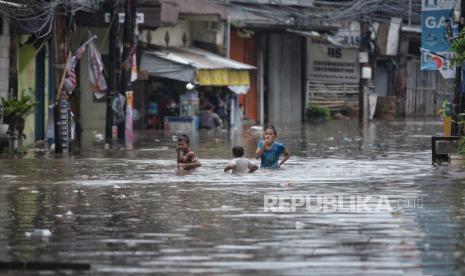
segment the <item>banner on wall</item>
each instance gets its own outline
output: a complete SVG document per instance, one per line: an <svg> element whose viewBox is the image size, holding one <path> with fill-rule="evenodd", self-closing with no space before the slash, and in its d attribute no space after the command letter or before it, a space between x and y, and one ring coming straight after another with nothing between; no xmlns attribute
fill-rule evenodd
<svg viewBox="0 0 465 276"><path fill-rule="evenodd" d="M308 67L307 79L312 82L341 83L358 83L360 78L360 72L358 58L358 49L342 48L338 47L320 40L310 38L306 40L308 44L307 50L308 52L307 69Z"/></svg>
<svg viewBox="0 0 465 276"><path fill-rule="evenodd" d="M421 41L422 49L424 49L421 54L421 70L437 70L448 71L453 70L451 62L444 62L440 63L441 67L438 67L438 56L442 57L448 61L455 54L449 50L450 46L450 36L458 36L458 24L453 21L453 13L454 5L458 2L455 0L422 0L422 26ZM441 65L446 65L450 67L445 68Z"/></svg>

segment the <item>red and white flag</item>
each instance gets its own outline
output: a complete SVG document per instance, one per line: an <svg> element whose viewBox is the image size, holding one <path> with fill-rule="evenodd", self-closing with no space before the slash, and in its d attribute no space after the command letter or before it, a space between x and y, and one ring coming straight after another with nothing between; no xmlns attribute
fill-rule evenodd
<svg viewBox="0 0 465 276"><path fill-rule="evenodd" d="M67 73L64 82L64 89L70 93L75 90L77 81L76 71L76 67L77 63L82 56L85 50L85 46L82 46L76 50L70 60L67 66Z"/></svg>
<svg viewBox="0 0 465 276"><path fill-rule="evenodd" d="M73 54L71 58L66 66L66 76L63 85L65 90L70 94L75 90L77 82L76 67L77 63L80 59L84 53L87 45L97 38L96 36L93 36L79 47Z"/></svg>
<svg viewBox="0 0 465 276"><path fill-rule="evenodd" d="M104 67L101 56L93 42L91 42L87 45L88 53L89 79L91 86L92 91L97 99L102 98L107 89L107 84L103 73Z"/></svg>

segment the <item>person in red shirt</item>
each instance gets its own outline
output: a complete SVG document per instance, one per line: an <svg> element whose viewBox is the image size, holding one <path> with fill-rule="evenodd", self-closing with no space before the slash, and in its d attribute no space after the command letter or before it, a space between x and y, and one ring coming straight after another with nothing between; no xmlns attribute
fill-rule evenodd
<svg viewBox="0 0 465 276"><path fill-rule="evenodd" d="M188 170L194 169L201 166L201 164L196 155L190 148L189 146L190 142L189 136L187 135L182 135L178 138L176 152L177 150L177 164L178 168Z"/></svg>

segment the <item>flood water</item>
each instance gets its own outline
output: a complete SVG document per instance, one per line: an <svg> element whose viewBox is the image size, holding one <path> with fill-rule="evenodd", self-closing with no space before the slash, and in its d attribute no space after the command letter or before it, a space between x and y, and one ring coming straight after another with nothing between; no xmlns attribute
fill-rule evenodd
<svg viewBox="0 0 465 276"><path fill-rule="evenodd" d="M224 275L465 275L465 174L463 169L431 165L431 135L441 133L441 123L430 121L373 122L364 130L355 122L331 122L326 124L297 126L278 126L278 139L285 144L291 153L291 158L280 170L263 170L241 176L224 174L223 169L231 158L230 148L235 144L244 145L247 157L252 157L260 134L247 128L242 133L217 131L203 132L191 137L191 144L204 166L190 173L179 172L176 168L173 134L153 131L140 132L134 150L102 150L103 146L86 139L82 152L68 159L44 155L37 157L29 155L22 159L0 159L0 262L69 263L90 264L90 269L58 270L50 267L41 271L13 270L0 266L0 275L153 275L175 274ZM287 212L264 211L264 197L290 195L346 196L387 197L393 209L311 212L303 207ZM35 237L34 229L49 229L52 235ZM399 202L415 199L417 204L399 206ZM373 207L378 203L370 199L366 205Z"/></svg>

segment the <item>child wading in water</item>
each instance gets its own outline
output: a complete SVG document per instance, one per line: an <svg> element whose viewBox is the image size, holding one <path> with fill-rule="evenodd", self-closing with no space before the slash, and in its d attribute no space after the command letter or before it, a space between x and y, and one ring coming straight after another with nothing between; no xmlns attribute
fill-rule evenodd
<svg viewBox="0 0 465 276"><path fill-rule="evenodd" d="M234 158L230 163L229 165L224 168L224 172L227 172L231 170L233 174L249 172L250 173L252 173L258 169L258 166L254 165L251 161L243 157L244 153L244 148L240 146L236 146L232 148L232 153Z"/></svg>
<svg viewBox="0 0 465 276"><path fill-rule="evenodd" d="M181 135L178 139L176 151L177 151L177 164L178 168L184 169L187 170L193 169L198 167L202 165L201 164L200 162L193 151L189 148L190 141L189 136L185 135Z"/></svg>
<svg viewBox="0 0 465 276"><path fill-rule="evenodd" d="M261 160L261 168L279 168L289 159L290 155L286 148L282 143L275 141L277 134L277 132L273 126L268 126L265 130L264 139L259 142L257 146L256 154L256 158ZM278 160L281 154L285 157L280 161Z"/></svg>

